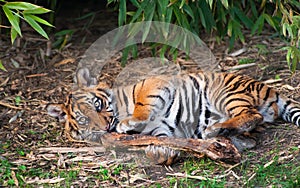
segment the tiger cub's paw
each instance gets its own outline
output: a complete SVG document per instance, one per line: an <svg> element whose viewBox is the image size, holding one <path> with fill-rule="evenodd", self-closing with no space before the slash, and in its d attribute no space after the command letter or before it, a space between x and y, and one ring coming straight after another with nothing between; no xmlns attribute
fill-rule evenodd
<svg viewBox="0 0 300 188"><path fill-rule="evenodd" d="M166 165L169 166L177 161L180 155L180 152L167 147L161 146L157 146L149 145L145 150L146 156L154 162L154 163L162 165Z"/></svg>
<svg viewBox="0 0 300 188"><path fill-rule="evenodd" d="M207 139L215 137L221 134L222 132L223 134L224 135L225 135L230 132L229 131L228 129L221 128L214 125L207 127L202 133L202 137L203 139Z"/></svg>
<svg viewBox="0 0 300 188"><path fill-rule="evenodd" d="M141 121L136 120L132 118L127 118L122 120L117 124L116 129L116 131L119 133L136 134L138 134L142 132L147 124L147 122Z"/></svg>
<svg viewBox="0 0 300 188"><path fill-rule="evenodd" d="M121 121L117 124L116 129L116 131L119 133L128 133L126 132L132 130L132 128L129 123L130 120L129 119L125 119Z"/></svg>

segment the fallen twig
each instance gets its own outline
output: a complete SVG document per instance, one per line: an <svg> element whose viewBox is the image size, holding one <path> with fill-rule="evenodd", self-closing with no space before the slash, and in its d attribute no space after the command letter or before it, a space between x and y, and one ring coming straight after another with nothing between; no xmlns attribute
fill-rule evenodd
<svg viewBox="0 0 300 188"><path fill-rule="evenodd" d="M46 148L39 148L38 151L40 152L57 153L67 153L71 152L75 153L84 152L104 152L107 150L103 147L85 147L79 148L63 147L48 147Z"/></svg>
<svg viewBox="0 0 300 188"><path fill-rule="evenodd" d="M229 162L240 162L241 156L237 149L231 142L229 139L222 137L204 140L200 139L190 139L178 138L162 137L158 137L143 135L130 135L114 133L106 133L100 137L102 144L107 147L116 146L123 147L136 146L140 147L149 145L166 146L175 149L188 152L197 157L202 158L204 153L208 157L214 160L217 160Z"/></svg>
<svg viewBox="0 0 300 188"><path fill-rule="evenodd" d="M205 180L211 180L211 179L201 176L187 175L189 174L181 173L166 173L166 175L180 177L192 179L203 180L207 181Z"/></svg>
<svg viewBox="0 0 300 188"><path fill-rule="evenodd" d="M0 105L10 108L17 110L22 110L23 108L10 105L10 104L0 101Z"/></svg>

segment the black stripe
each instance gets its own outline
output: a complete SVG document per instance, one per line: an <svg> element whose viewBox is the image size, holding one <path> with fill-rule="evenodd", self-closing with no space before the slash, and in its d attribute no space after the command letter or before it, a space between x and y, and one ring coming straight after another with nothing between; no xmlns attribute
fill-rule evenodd
<svg viewBox="0 0 300 188"><path fill-rule="evenodd" d="M134 105L141 106L148 106L146 105L150 106L155 107L157 106L153 104L145 104L141 102L138 102ZM129 116L129 111L128 114Z"/></svg>
<svg viewBox="0 0 300 188"><path fill-rule="evenodd" d="M164 87L162 88L158 88L165 91L170 95L171 91L168 87Z"/></svg>
<svg viewBox="0 0 300 188"><path fill-rule="evenodd" d="M205 114L205 123L207 126L209 122L208 118L209 120L211 113L208 109L206 105Z"/></svg>
<svg viewBox="0 0 300 188"><path fill-rule="evenodd" d="M202 91L200 91L199 96L199 106L200 110L199 111L199 119L202 113ZM199 121L200 123L200 120Z"/></svg>
<svg viewBox="0 0 300 188"><path fill-rule="evenodd" d="M171 102L168 107L164 116L166 118L168 118L170 114L171 110L172 105L173 107L174 101L174 97L173 97L170 102Z"/></svg>
<svg viewBox="0 0 300 188"><path fill-rule="evenodd" d="M205 100L209 103L207 95L208 95L208 91L207 93L208 87L208 82L209 84L208 79L204 74L204 80L206 84L205 83L204 92L204 96Z"/></svg>
<svg viewBox="0 0 300 188"><path fill-rule="evenodd" d="M135 95L136 83L133 87L132 96L133 100L133 104L135 104Z"/></svg>
<svg viewBox="0 0 300 188"><path fill-rule="evenodd" d="M236 117L240 115L244 112L246 111L246 112L250 110L248 109L244 109L242 110L237 114L234 115L234 117Z"/></svg>
<svg viewBox="0 0 300 188"><path fill-rule="evenodd" d="M262 99L265 101L269 98L271 90L272 89L268 87L267 90L267 91L264 98Z"/></svg>
<svg viewBox="0 0 300 188"><path fill-rule="evenodd" d="M197 128L194 132L194 133L198 139L202 139L202 134L198 127Z"/></svg>
<svg viewBox="0 0 300 188"><path fill-rule="evenodd" d="M129 114L129 110L128 99L124 90L125 89L122 89L122 93L124 102L126 104L124 104L126 107L126 113Z"/></svg>
<svg viewBox="0 0 300 188"><path fill-rule="evenodd" d="M157 135L153 135L153 132L161 127L158 126L156 127L148 133L150 135L155 136Z"/></svg>
<svg viewBox="0 0 300 188"><path fill-rule="evenodd" d="M159 95L148 95L147 98L152 98L159 99L163 105L162 109L163 107L164 109L166 102L160 95Z"/></svg>
<svg viewBox="0 0 300 188"><path fill-rule="evenodd" d="M174 133L175 129L176 128L174 128L168 124L165 120L162 120L162 123L167 126L171 133Z"/></svg>
<svg viewBox="0 0 300 188"><path fill-rule="evenodd" d="M279 96L280 96L278 92L276 92L276 101L274 102L278 103L279 101Z"/></svg>
<svg viewBox="0 0 300 188"><path fill-rule="evenodd" d="M117 96L119 96L118 99L119 97L120 106L124 106L123 101L122 99L121 101L121 99L120 95L121 97L120 93L122 89L121 88L117 90Z"/></svg>
<svg viewBox="0 0 300 188"><path fill-rule="evenodd" d="M230 112L234 110L234 109L242 107L251 108L251 105L238 105L233 107L227 110Z"/></svg>
<svg viewBox="0 0 300 188"><path fill-rule="evenodd" d="M189 76L189 77L192 81L194 86L197 90L198 92L200 87L198 82L195 77L194 77L190 75Z"/></svg>
<svg viewBox="0 0 300 188"><path fill-rule="evenodd" d="M286 116L286 112L287 108L292 102L288 100L287 102L286 100L286 104L283 106L282 115L282 116Z"/></svg>
<svg viewBox="0 0 300 188"><path fill-rule="evenodd" d="M102 88L97 88L97 91L100 91L106 93L106 90Z"/></svg>
<svg viewBox="0 0 300 188"><path fill-rule="evenodd" d="M180 101L179 103L179 107L177 111L175 120L175 124L178 126L179 123L181 118L182 112L182 106Z"/></svg>
<svg viewBox="0 0 300 188"><path fill-rule="evenodd" d="M226 86L228 86L231 81L237 77L234 75L230 75L231 77L223 84ZM227 75L229 75L228 73Z"/></svg>
<svg viewBox="0 0 300 188"><path fill-rule="evenodd" d="M230 103L238 101L241 101L249 103L250 102L246 99L242 98L233 98L229 100L225 103L225 106L228 106ZM237 105L239 105L238 103Z"/></svg>
<svg viewBox="0 0 300 188"><path fill-rule="evenodd" d="M167 137L168 135L164 133L161 133L154 136L158 137Z"/></svg>
<svg viewBox="0 0 300 188"><path fill-rule="evenodd" d="M225 94L221 95L219 99L219 102L218 109L225 111L225 109L222 109L222 104L223 106L224 105L223 107L224 107L228 104L225 104L225 106L224 104L225 100L229 98L233 98L236 97L232 95L242 94L246 94L248 93L243 90L240 91L232 92L225 92ZM220 99L221 97L221 101Z"/></svg>
<svg viewBox="0 0 300 188"><path fill-rule="evenodd" d="M135 105L141 106L145 106L143 103L139 102L138 101Z"/></svg>
<svg viewBox="0 0 300 188"><path fill-rule="evenodd" d="M295 114L300 112L300 109L299 109L292 111L290 109L291 118L292 122L295 122L295 118L297 119L300 118L300 115L296 116L295 115ZM294 117L294 116L295 116L296 117Z"/></svg>

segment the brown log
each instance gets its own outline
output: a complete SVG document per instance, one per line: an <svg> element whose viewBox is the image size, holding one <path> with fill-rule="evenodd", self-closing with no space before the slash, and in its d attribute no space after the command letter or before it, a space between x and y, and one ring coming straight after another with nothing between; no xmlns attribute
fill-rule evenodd
<svg viewBox="0 0 300 188"><path fill-rule="evenodd" d="M179 138L161 137L157 137L145 135L132 135L113 133L107 133L101 136L102 144L106 147L112 147L110 146L119 147L127 147L134 146L141 147L150 145L165 146L170 147L174 149L184 151L189 153L197 157L205 155L213 160L217 160L227 162L238 162L241 160L241 156L237 148L232 144L231 140L224 137L219 137L212 139L202 140L204 139L189 139Z"/></svg>

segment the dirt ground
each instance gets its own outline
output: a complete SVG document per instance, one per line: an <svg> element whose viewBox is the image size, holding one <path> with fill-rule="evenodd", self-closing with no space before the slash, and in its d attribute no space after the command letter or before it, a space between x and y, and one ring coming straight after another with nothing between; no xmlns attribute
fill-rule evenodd
<svg viewBox="0 0 300 188"><path fill-rule="evenodd" d="M62 50L52 49L49 57L45 56L48 42L28 30L18 44L12 47L8 35L1 35L0 58L7 71L0 70L0 141L1 159L6 159L16 165L24 165L28 168L39 168L46 169L50 172L62 169L73 169L79 168L79 179L73 182L73 186L83 186L89 181L94 181L94 185L120 186L128 180L128 185L143 186L152 185L155 181L164 185L169 185L165 177L167 173L181 172L183 160L172 167L174 171L148 162L142 154L121 152L111 150L103 151L101 147L92 151L85 152L81 151L76 153L62 152L58 154L52 151L45 151L40 148L60 147L83 148L91 145L83 143L74 143L67 140L63 133L63 127L55 119L48 116L44 108L47 103L62 102L70 89L78 62L89 45L96 39L106 32L116 27L117 16L106 17L101 14L92 25L85 29L76 31L69 43ZM275 37L270 37L270 32L259 36L251 36L246 33L246 44L237 43L232 51L228 52L228 42L217 43L215 39L210 36L202 36L202 38L212 50L223 69L228 69L237 65L239 61L247 59L254 60L255 65L250 67L237 70L240 74L245 74L262 81L269 80L271 86L276 88L283 94L296 100L300 101L300 79L299 70L293 74L288 70L284 51L278 50L285 44ZM244 160L258 161L262 155L275 148L279 149L287 160L299 159L298 152L289 157L287 148L300 147L300 130L296 126L279 121L273 124L266 125L260 134L257 147L250 151L256 153L255 157L245 157ZM128 170L124 173L112 175L114 182L90 178L100 169L121 164L128 164L133 162L136 166L134 173ZM114 63L103 71L103 79L112 79L122 68ZM64 23L64 27L69 29L82 28L82 23L71 20L57 20ZM28 178L24 177L27 183L40 183L41 179ZM238 52L243 48L247 49L243 53L236 55L230 53ZM273 81L275 77L279 77L281 81ZM74 165L77 161L82 161L79 166ZM49 181L60 181L60 179L49 179ZM52 36L52 41L56 40ZM81 42L85 38L84 44ZM229 180L233 177L228 176Z"/></svg>

